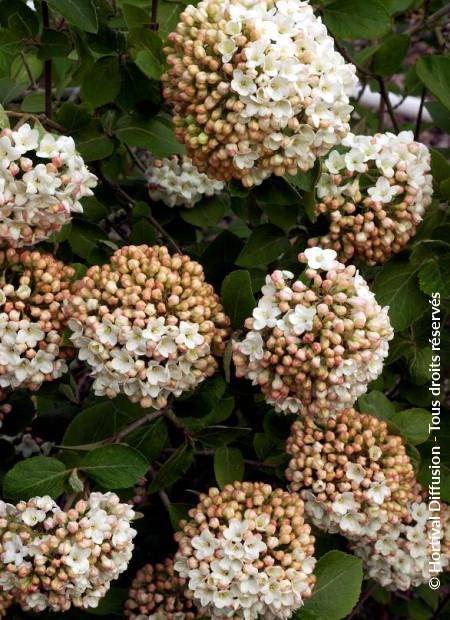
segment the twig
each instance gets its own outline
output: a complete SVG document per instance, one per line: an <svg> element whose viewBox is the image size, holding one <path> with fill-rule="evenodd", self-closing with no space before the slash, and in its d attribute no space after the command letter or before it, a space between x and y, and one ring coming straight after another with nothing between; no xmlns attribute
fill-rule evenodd
<svg viewBox="0 0 450 620"><path fill-rule="evenodd" d="M102 172L99 166L95 166L96 173L104 184L109 186L117 195L121 197L123 202L129 207L133 207L136 201L118 185L109 180ZM171 236L159 223L150 212L146 217L160 233L172 246L178 253L182 254L182 250L177 243Z"/></svg>
<svg viewBox="0 0 450 620"><path fill-rule="evenodd" d="M432 24L437 21L448 13L450 13L450 4L447 4L429 16L424 22L420 22L416 24L411 28L407 32L407 34L412 35L419 31L423 28L427 27L431 27Z"/></svg>
<svg viewBox="0 0 450 620"><path fill-rule="evenodd" d="M113 439L113 443L120 443L127 435L136 430L145 424L151 422L159 417L164 414L164 410L159 410L145 415L140 418L124 428L118 433L117 433Z"/></svg>
<svg viewBox="0 0 450 620"><path fill-rule="evenodd" d="M377 79L379 84L381 97L384 99L386 106L387 111L391 120L393 127L397 133L399 132L399 128L388 92L383 78L377 75Z"/></svg>
<svg viewBox="0 0 450 620"><path fill-rule="evenodd" d="M380 99L378 111L378 132L380 133L382 132L384 128L385 112L385 100L381 97Z"/></svg>
<svg viewBox="0 0 450 620"><path fill-rule="evenodd" d="M61 133L65 133L66 129L58 123L48 118L45 114L40 115L8 110L4 110L9 117L23 119L31 119L42 124L42 125L47 127L58 131Z"/></svg>
<svg viewBox="0 0 450 620"><path fill-rule="evenodd" d="M125 147L129 155L138 169L145 174L147 171L146 167L145 167L135 154L131 148L127 145L125 145Z"/></svg>
<svg viewBox="0 0 450 620"><path fill-rule="evenodd" d="M27 74L30 81L30 85L35 89L36 88L36 84L34 78L27 60L25 55L23 51L21 51L21 57Z"/></svg>
<svg viewBox="0 0 450 620"><path fill-rule="evenodd" d="M362 593L360 598L357 604L353 609L349 616L348 615L347 620L350 620L356 616L366 601L370 596L376 588L376 584L372 584L364 593Z"/></svg>
<svg viewBox="0 0 450 620"><path fill-rule="evenodd" d="M166 509L170 516L171 508L171 502L169 497L167 493L163 490L158 490L158 494L162 503ZM150 466L149 469L150 475L151 473L153 480L156 476L156 472L154 468Z"/></svg>
<svg viewBox="0 0 450 620"><path fill-rule="evenodd" d="M168 408L164 410L164 416L169 420L172 425L184 434L187 439L192 440L190 431L187 428L179 419L175 414L172 409Z"/></svg>
<svg viewBox="0 0 450 620"><path fill-rule="evenodd" d="M53 60L49 59L44 61L44 77L45 99L45 113L49 120L52 116L52 61ZM42 13L44 30L49 29L49 16L48 5L46 1L42 1Z"/></svg>
<svg viewBox="0 0 450 620"><path fill-rule="evenodd" d="M425 100L426 93L426 89L427 88L423 87L421 97L418 114L416 124L414 135L414 140L418 140L420 135L424 104Z"/></svg>
<svg viewBox="0 0 450 620"><path fill-rule="evenodd" d="M153 31L157 31L159 27L158 20L158 0L152 0L151 13L151 23L150 27Z"/></svg>

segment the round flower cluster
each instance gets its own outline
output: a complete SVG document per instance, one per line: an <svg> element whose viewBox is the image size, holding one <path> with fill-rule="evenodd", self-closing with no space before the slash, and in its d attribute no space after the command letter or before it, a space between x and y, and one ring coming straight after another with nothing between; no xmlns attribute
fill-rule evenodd
<svg viewBox="0 0 450 620"><path fill-rule="evenodd" d="M126 569L133 550L132 540L137 532L129 525L135 514L128 504L122 504L114 493L92 493L87 500L80 500L73 509L63 512L49 496L36 497L13 506L0 501L0 590L9 593L24 610L38 612L47 609L54 611L66 611L72 606L84 608L95 607L110 588L110 582Z"/></svg>
<svg viewBox="0 0 450 620"><path fill-rule="evenodd" d="M267 276L258 305L245 323L247 331L244 341L233 343L233 356L237 377L246 377L261 388L267 400L279 412L319 415L327 417L353 404L358 397L366 391L367 385L381 373L384 359L388 353L388 342L393 336L386 307L381 309L364 280L352 265L347 266L335 260L336 251L311 248L299 256L300 260L308 262L308 267L300 280L295 280L291 272L278 270Z"/></svg>
<svg viewBox="0 0 450 620"><path fill-rule="evenodd" d="M66 308L70 328L74 331L71 339L79 351L79 359L87 361L93 370L95 394L113 398L124 392L132 402L139 402L144 407L164 408L170 394L178 395L193 388L216 371L218 364L212 354L222 354L228 334L229 319L225 315L212 286L205 283L203 270L200 264L181 254L170 255L164 246L126 246L114 253L109 264L91 267L83 279L74 283L71 298Z"/></svg>
<svg viewBox="0 0 450 620"><path fill-rule="evenodd" d="M324 163L326 171L322 173L317 186L317 195L320 201L317 208L318 213L327 214L331 221L328 234L319 239L312 239L309 245L320 245L337 250L344 261L358 256L372 266L388 260L393 253L399 252L416 232L417 227L430 203L433 191L430 170L430 153L426 146L415 141L411 131L403 131L398 136L390 133L367 136L349 134L342 142L348 149L344 152L332 151Z"/></svg>
<svg viewBox="0 0 450 620"><path fill-rule="evenodd" d="M392 526L407 518L409 511L408 506L411 501L421 501L420 487L416 481L414 471L401 437L389 434L386 422L372 416L359 413L352 408L338 412L336 418L315 422L309 418L293 423L286 450L292 457L285 475L292 491L299 491L305 502L305 512L314 524L321 529L333 533L338 532L351 539L372 540L378 537L380 531L390 531Z"/></svg>
<svg viewBox="0 0 450 620"><path fill-rule="evenodd" d="M304 503L296 493L289 493L281 489L272 490L271 486L263 483L237 482L226 486L221 492L215 488L209 489L208 495L201 495L199 504L189 514L192 520L180 522L181 531L174 534L180 549L175 557L175 570L188 581L188 587L200 612L214 620L229 618L237 620L255 620L260 617L266 620L285 619L302 606L305 598L311 595L315 579L312 573L315 565L314 552L314 538L311 534L310 526L304 522Z"/></svg>
<svg viewBox="0 0 450 620"><path fill-rule="evenodd" d="M186 579L179 577L174 570L174 565L172 559L167 559L163 562L154 565L148 564L138 571L132 583L125 606L124 615L132 620L195 620L200 617L189 597L191 592L186 591Z"/></svg>
<svg viewBox="0 0 450 620"><path fill-rule="evenodd" d="M373 543L359 542L351 545L353 552L362 559L365 573L367 577L372 579L388 590L400 590L405 591L428 582L430 576L430 559L432 528L432 517L426 502L419 502L411 504L408 522L393 525L384 533L380 533ZM442 568L448 565L449 557L441 553Z"/></svg>
<svg viewBox="0 0 450 620"><path fill-rule="evenodd" d="M18 252L12 248L4 252L0 252L0 387L16 389L20 387L36 391L44 381L50 381L58 378L67 371L66 359L71 355L70 348L63 348L63 332L66 324L61 304L69 297L70 278L76 273L74 269L56 260L50 255L26 251Z"/></svg>
<svg viewBox="0 0 450 620"><path fill-rule="evenodd" d="M212 196L222 191L226 185L222 182L212 179L197 169L188 157L184 157L180 160L176 155L169 159L155 160L147 173L147 179L149 187L149 193L152 200L164 202L169 207L179 206L192 207L205 196Z"/></svg>
<svg viewBox="0 0 450 620"><path fill-rule="evenodd" d="M15 132L4 128L0 134L0 238L14 248L36 244L48 238L70 220L73 212L82 212L80 198L93 195L92 189L97 185L97 177L88 170L81 156L77 152L73 138L65 136L55 136L50 133L43 133L27 124L23 124Z"/></svg>
<svg viewBox="0 0 450 620"><path fill-rule="evenodd" d="M169 71L162 76L164 97L174 105L174 121L177 138L186 145L188 153L199 170L219 180L240 179L245 186L257 185L273 173L281 176L311 169L318 156L323 156L348 133L351 108L349 97L357 81L354 65L346 64L343 58L334 48L334 43L325 26L308 3L300 0L203 0L197 6L189 5L184 11L175 32L169 35L169 46L165 48Z"/></svg>

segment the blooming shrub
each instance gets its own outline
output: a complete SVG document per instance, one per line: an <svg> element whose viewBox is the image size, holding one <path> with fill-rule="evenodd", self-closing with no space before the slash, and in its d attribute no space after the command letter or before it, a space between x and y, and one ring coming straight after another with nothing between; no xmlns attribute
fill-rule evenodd
<svg viewBox="0 0 450 620"><path fill-rule="evenodd" d="M222 353L227 335L228 320L211 285L205 283L202 266L185 255L170 255L164 246L127 246L114 253L109 264L91 267L83 279L74 283L70 300L65 310L73 333L71 339L79 351L79 358L86 361L93 370L95 380L93 387L96 394L112 398L124 392L132 402L139 402L144 407L165 407L169 393L180 396L184 391L191 389L216 371L217 363L213 355Z"/></svg>
<svg viewBox="0 0 450 620"><path fill-rule="evenodd" d="M415 142L411 131L405 131L397 135L388 133L369 136L347 135L343 142L347 149L344 153L332 151L324 163L325 170L320 177L317 187L318 204L317 211L329 215L330 229L328 234L319 239L313 239L311 243L333 248L340 253L341 259L363 258L370 266L384 262L394 253L399 252L414 235L430 203L433 191L430 170L430 152L425 145Z"/></svg>
<svg viewBox="0 0 450 620"><path fill-rule="evenodd" d="M410 502L421 501L421 491L401 437L389 433L387 423L367 414L361 414L352 409L346 409L339 412L335 418L317 424L310 418L294 423L286 446L288 454L292 457L286 472L291 490L299 492L305 502L305 511L313 523L319 528L333 533L339 532L350 539L356 539L363 547L365 541L377 540L383 532L391 532L393 528L408 517Z"/></svg>
<svg viewBox="0 0 450 620"><path fill-rule="evenodd" d="M355 70L334 48L333 40L308 3L297 0L242 2L206 0L195 6L189 5L181 15L176 31L169 36L169 45L165 50L170 70L162 76L164 87L163 94L174 107L174 122L178 139L185 144L194 163L199 169L220 180L240 179L245 186L257 185L273 173L280 176L310 169L318 156L325 154L348 133L350 112L349 97L356 82Z"/></svg>
<svg viewBox="0 0 450 620"><path fill-rule="evenodd" d="M379 375L388 352L388 342L393 335L386 308L380 308L364 280L352 265L347 267L335 260L335 251L312 248L299 257L309 263L305 273L307 281L295 280L292 272L279 270L266 277L266 283L261 290L262 295L252 317L246 320L247 333L244 340L234 344L233 357L238 377L245 376L261 387L268 403L274 405L277 411L324 416L334 415L338 411L353 404L358 397L366 391L368 383Z"/></svg>
<svg viewBox="0 0 450 620"><path fill-rule="evenodd" d="M3 241L14 247L34 245L49 238L52 234L61 230L62 226L70 220L73 213L79 213L83 210L80 201L83 197L93 195L92 189L97 186L97 177L88 170L82 157L77 153L74 139L68 136L56 136L50 133L43 133L37 128L25 123L16 130L3 129L0 135L0 235Z"/></svg>
<svg viewBox="0 0 450 620"><path fill-rule="evenodd" d="M69 294L70 279L75 273L74 268L56 260L50 255L27 251L19 252L12 249L0 252L0 270L2 281L0 292L0 383L1 389L24 387L36 391L43 382L57 379L67 371L66 359L72 354L64 347L63 334L65 323L62 307Z"/></svg>
<svg viewBox="0 0 450 620"><path fill-rule="evenodd" d="M124 613L125 617L135 620L139 618L163 618L167 620L193 620L200 618L193 605L191 598L188 598L189 592L185 592L186 588L186 580L177 576L172 560L168 558L164 562L155 565L147 564L138 571L131 585L125 607Z"/></svg>
<svg viewBox="0 0 450 620"><path fill-rule="evenodd" d="M92 493L86 501L81 500L71 509L65 512L48 496L32 498L15 505L0 502L0 583L3 591L8 592L23 609L38 612L48 608L54 611L67 611L72 606L84 608L96 607L109 588L111 581L127 568L133 549L133 538L137 532L129 525L135 513L127 504L121 504L118 496L112 493Z"/></svg>
<svg viewBox="0 0 450 620"><path fill-rule="evenodd" d="M180 161L175 155L172 159L155 160L149 168L147 179L149 186L149 193L151 198L156 201L160 200L170 207L179 206L192 207L205 196L211 196L221 192L224 188L225 184L209 177L199 171L186 156Z"/></svg>
<svg viewBox="0 0 450 620"><path fill-rule="evenodd" d="M214 619L231 617L256 620L260 614L269 620L273 618L289 618L293 611L301 607L304 599L310 596L314 580L314 541L310 526L305 523L303 517L303 502L297 494L274 489L268 484L243 482L225 486L222 492L215 488L210 488L207 495L202 495L196 508L190 511L191 521L181 521L182 532L175 534L180 549L175 557L174 569L187 581L195 603L203 613Z"/></svg>

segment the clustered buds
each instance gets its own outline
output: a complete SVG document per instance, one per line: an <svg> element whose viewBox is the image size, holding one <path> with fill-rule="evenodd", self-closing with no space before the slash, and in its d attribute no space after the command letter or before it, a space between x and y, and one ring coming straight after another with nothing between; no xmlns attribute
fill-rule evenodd
<svg viewBox="0 0 450 620"><path fill-rule="evenodd" d="M368 383L377 378L382 371L383 359L388 355L388 343L393 334L386 307L381 308L364 280L353 265L347 266L335 260L336 251L310 248L298 257L309 264L301 279L296 280L291 272L278 270L267 276L258 305L245 323L247 331L244 340L233 344L233 356L237 376L248 378L263 391L267 402L281 412L329 416L344 408L352 406L356 399L366 391Z"/></svg>
<svg viewBox="0 0 450 620"><path fill-rule="evenodd" d="M110 582L126 569L133 550L133 538L137 532L129 525L135 514L128 504L122 504L114 493L92 493L87 500L79 500L73 509L64 511L48 496L34 498L21 502L15 506L0 501L0 590L13 597L14 601L27 611L39 612L48 609L55 611L67 611L72 606L83 608L96 607L110 587Z"/></svg>
<svg viewBox="0 0 450 620"><path fill-rule="evenodd" d="M70 339L79 350L79 358L86 361L93 371L95 393L113 398L124 392L132 402L139 402L144 407L164 408L170 394L178 395L193 388L216 371L218 364L213 355L223 353L229 322L211 285L205 282L202 266L185 255L177 254L171 256L165 246L126 246L114 252L108 265L90 267L85 277L73 284L71 298L66 309L70 327L74 332Z"/></svg>
<svg viewBox="0 0 450 620"><path fill-rule="evenodd" d="M346 152L332 151L324 163L325 170L322 174L317 185L318 213L327 214L331 222L329 232L320 239L312 239L309 245L320 245L336 250L342 260L361 258L371 265L382 263L401 250L414 234L430 202L433 191L430 170L430 153L426 146L415 141L412 131L404 131L397 135L387 133L368 136L349 134L342 142L347 148Z"/></svg>
<svg viewBox="0 0 450 620"><path fill-rule="evenodd" d="M201 617L196 610L191 599L192 595L187 588L186 579L178 576L174 570L173 560L168 558L164 562L153 565L147 564L137 572L129 590L128 599L125 604L124 616L132 620L195 620Z"/></svg>
<svg viewBox="0 0 450 620"><path fill-rule="evenodd" d="M304 522L304 505L298 494L284 491L263 483L236 482L225 486L222 492L215 488L209 489L208 495L201 494L199 503L189 514L191 521L180 521L181 531L174 534L180 548L175 557L175 570L188 581L188 587L200 612L214 620L233 618L237 620L255 620L260 617L266 620L285 619L302 606L305 598L311 595L315 580L312 574L315 565L314 552L314 538L309 525Z"/></svg>
<svg viewBox="0 0 450 620"><path fill-rule="evenodd" d="M359 413L352 408L338 412L336 418L314 422L310 417L297 421L292 425L286 448L291 460L285 474L292 491L299 491L305 503L305 512L314 524L321 529L333 533L338 532L352 540L374 540L383 532L389 531L409 515L408 503L421 500L420 487L416 480L413 468L401 437L389 433L387 423L373 416Z"/></svg>
<svg viewBox="0 0 450 620"><path fill-rule="evenodd" d="M247 187L260 183L271 174L283 175L311 169L317 157L324 155L348 133L351 108L349 97L357 80L354 66L346 63L343 58L334 48L334 43L320 17L315 16L309 3L298 0L203 0L197 6L189 5L182 13L175 32L169 35L169 46L165 48L169 70L162 76L164 97L174 106L174 124L177 138L186 145L188 154L198 169L221 181L237 178Z"/></svg>
<svg viewBox="0 0 450 620"><path fill-rule="evenodd" d="M65 223L71 219L73 212L83 212L80 199L93 194L92 190L97 184L97 177L88 170L83 159L77 152L73 138L65 136L55 136L50 133L43 133L37 128L32 129L29 124L23 124L15 132L4 128L0 134L0 238L14 248L36 244L47 239L54 233L59 231Z"/></svg>
<svg viewBox="0 0 450 620"><path fill-rule="evenodd" d="M189 158L185 156L181 159L174 155L171 159L155 160L147 172L147 178L151 200L164 202L168 207L181 206L191 208L205 196L209 197L221 192L226 185L222 182L211 178L199 171Z"/></svg>
<svg viewBox="0 0 450 620"><path fill-rule="evenodd" d="M369 544L365 542L358 542L351 545L353 553L362 558L366 575L388 590L409 590L428 582L431 576L430 571L432 528L432 517L426 502L417 502L410 506L409 517L407 521L395 525L391 525L389 529L377 536L376 540ZM441 567L445 568L449 563L449 556L441 552Z"/></svg>
<svg viewBox="0 0 450 620"><path fill-rule="evenodd" d="M75 270L56 260L50 255L27 251L18 252L12 249L0 253L0 387L16 389L20 387L36 391L44 381L49 381L59 378L67 369L66 359L71 356L70 349L63 348L63 334L66 323L63 312L62 305L69 295L70 278L74 276Z"/></svg>

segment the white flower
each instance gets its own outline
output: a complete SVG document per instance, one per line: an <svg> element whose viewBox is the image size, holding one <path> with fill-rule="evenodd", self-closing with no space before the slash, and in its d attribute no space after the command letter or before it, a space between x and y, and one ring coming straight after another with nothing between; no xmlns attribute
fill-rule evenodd
<svg viewBox="0 0 450 620"><path fill-rule="evenodd" d="M117 344L118 340L119 328L110 321L105 319L103 319L96 329L96 334L98 338L101 343L109 345L113 347Z"/></svg>
<svg viewBox="0 0 450 620"><path fill-rule="evenodd" d="M367 495L370 500L379 505L383 504L385 498L390 496L391 492L389 487L385 484L381 482L377 483L373 483L367 491Z"/></svg>
<svg viewBox="0 0 450 620"><path fill-rule="evenodd" d="M142 335L145 339L151 340L155 342L159 342L166 332L165 320L164 317L158 317L160 318L150 320L147 324L146 328L143 330Z"/></svg>
<svg viewBox="0 0 450 620"><path fill-rule="evenodd" d="M111 368L123 374L130 372L134 367L134 362L132 358L128 352L124 349L113 349L111 352L112 359L110 363Z"/></svg>
<svg viewBox="0 0 450 620"><path fill-rule="evenodd" d="M262 298L259 303L257 307L253 311L253 315L254 319L253 324L254 329L258 330L262 330L266 327L274 327L277 321L277 317L281 314L281 312L276 304L267 299Z"/></svg>
<svg viewBox="0 0 450 620"><path fill-rule="evenodd" d="M209 557L214 554L214 552L219 546L218 542L208 529L202 531L201 535L193 538L192 541L192 547L196 550L195 555L198 560L202 560Z"/></svg>
<svg viewBox="0 0 450 620"><path fill-rule="evenodd" d="M366 474L364 467L356 463L348 463L346 469L346 475L348 479L354 482L358 485L364 480Z"/></svg>
<svg viewBox="0 0 450 620"><path fill-rule="evenodd" d="M318 247L312 247L314 248L309 248L304 251L306 257L308 262L308 266L313 269L321 269L327 271L333 268L337 254L334 250L324 250Z"/></svg>
<svg viewBox="0 0 450 620"><path fill-rule="evenodd" d="M175 341L177 343L185 346L189 349L193 349L200 345L204 343L204 337L199 333L199 325L196 323L192 323L184 321L180 321L179 328L179 334L176 336Z"/></svg>
<svg viewBox="0 0 450 620"><path fill-rule="evenodd" d="M368 193L374 201L378 201L383 203L387 203L391 202L393 198L397 195L399 189L400 189L398 185L391 185L388 180L384 177L380 177L377 181L375 187L372 187L367 190Z"/></svg>
<svg viewBox="0 0 450 620"><path fill-rule="evenodd" d="M245 96L251 95L256 92L257 88L253 78L249 75L244 74L242 71L236 69L233 72L233 78L231 82L231 87L234 91L240 95Z"/></svg>
<svg viewBox="0 0 450 620"><path fill-rule="evenodd" d="M238 345L242 353L249 356L250 361L260 360L263 356L263 346L264 342L261 335L258 332L252 331L247 334L245 339Z"/></svg>
<svg viewBox="0 0 450 620"><path fill-rule="evenodd" d="M44 521L46 517L46 513L42 510L37 509L32 507L27 507L21 515L21 518L24 523L29 526L34 526L38 523Z"/></svg>
<svg viewBox="0 0 450 620"><path fill-rule="evenodd" d="M356 503L352 492L345 492L337 495L335 500L332 504L332 509L337 513L341 515L345 515L348 511L356 510L358 507Z"/></svg>
<svg viewBox="0 0 450 620"><path fill-rule="evenodd" d="M37 129L32 129L28 123L24 123L17 131L12 131L12 136L14 140L15 147L23 154L28 151L36 149L38 146L39 133Z"/></svg>

